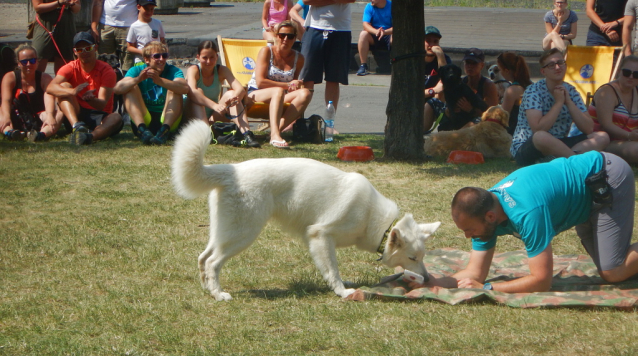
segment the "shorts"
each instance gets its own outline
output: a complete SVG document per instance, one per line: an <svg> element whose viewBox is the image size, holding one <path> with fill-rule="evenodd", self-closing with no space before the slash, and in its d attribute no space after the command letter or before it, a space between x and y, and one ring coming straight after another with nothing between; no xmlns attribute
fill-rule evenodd
<svg viewBox="0 0 638 356"><path fill-rule="evenodd" d="M587 34L586 41L586 46L611 46L622 47L622 40L615 42L611 42L608 37L589 30Z"/></svg>
<svg viewBox="0 0 638 356"><path fill-rule="evenodd" d="M375 46L375 49L380 50L387 49L389 52L391 49L391 35L386 35L379 39L375 36L373 35L374 42Z"/></svg>
<svg viewBox="0 0 638 356"><path fill-rule="evenodd" d="M516 163L520 166L526 166L534 164L540 159L545 158L545 155L536 148L533 143L532 137L531 137L520 146L518 151L515 156ZM560 141L564 143L570 148L583 141L587 139L587 135L581 133L581 135L570 137L559 138Z"/></svg>
<svg viewBox="0 0 638 356"><path fill-rule="evenodd" d="M103 119L110 114L106 112L80 107L80 110L78 114L78 121L83 122L90 131L96 130L94 129L101 124ZM118 129L113 132L110 136L111 137L117 134L122 130L123 126L123 120Z"/></svg>
<svg viewBox="0 0 638 356"><path fill-rule="evenodd" d="M308 28L304 34L302 40L302 48L301 53L305 58L305 63L300 73L299 78L304 81L310 81L316 84L322 83L324 71L325 73L325 80L329 82L337 82L348 86L348 78L350 59L351 35L351 31L326 31L313 28Z"/></svg>
<svg viewBox="0 0 638 356"><path fill-rule="evenodd" d="M119 59L122 70L126 71L133 66L133 55L127 51L128 44L126 39L129 31L129 27L118 27L106 25L99 23L99 31L101 38L101 42L98 47L99 54L108 53L117 53L118 49L120 52Z"/></svg>
<svg viewBox="0 0 638 356"><path fill-rule="evenodd" d="M147 127L153 134L157 134L157 133L163 124L165 119L163 112L151 112L147 110L144 116L144 122ZM181 123L182 116L180 115L178 119L171 125L170 132L173 133L178 129ZM131 121L131 125L133 132L136 136L140 136L138 132L137 127L133 121Z"/></svg>
<svg viewBox="0 0 638 356"><path fill-rule="evenodd" d="M604 167L608 176L607 180L612 189L613 202L610 206L602 207L592 204L592 210L588 221L575 227L582 244L600 271L612 270L624 263L631 243L634 220L635 192L635 184L633 172L629 165L621 158L612 154L603 152L602 154L605 162Z"/></svg>

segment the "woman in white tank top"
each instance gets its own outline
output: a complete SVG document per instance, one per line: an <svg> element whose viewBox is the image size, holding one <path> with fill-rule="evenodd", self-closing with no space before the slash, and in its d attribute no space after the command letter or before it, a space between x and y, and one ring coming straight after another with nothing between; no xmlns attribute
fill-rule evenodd
<svg viewBox="0 0 638 356"><path fill-rule="evenodd" d="M303 87L303 82L297 78L304 64L304 57L296 51L292 50L297 34L297 27L290 21L284 21L275 27L275 38L273 46L262 48L258 55L255 71L251 80L248 84L248 97L255 101L270 103L269 111L270 115L271 145L278 148L289 148L288 144L281 136L281 130L294 122L306 108L312 98L312 93L307 89ZM284 103L290 103L289 107L284 111Z"/></svg>

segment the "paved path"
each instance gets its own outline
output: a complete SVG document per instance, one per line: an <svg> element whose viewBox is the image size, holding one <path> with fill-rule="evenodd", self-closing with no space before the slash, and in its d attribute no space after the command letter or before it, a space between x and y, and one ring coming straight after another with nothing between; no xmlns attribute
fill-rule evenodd
<svg viewBox="0 0 638 356"><path fill-rule="evenodd" d="M546 10L444 7L426 7L424 11L426 25L434 25L440 29L443 35L441 44L447 52L457 52L470 47L476 47L496 53L506 50L528 51L538 53L544 32L543 16ZM162 21L168 38L173 44L196 45L203 39L213 39L217 36L243 38L261 38L261 24L260 19L263 3L213 3L210 8L180 8L178 15L159 15L155 17ZM371 75L360 78L353 74L349 77L351 85L342 88L340 103L337 119L337 129L343 133L382 133L386 122L385 110L387 105L390 75ZM0 42L25 43L26 17L26 5L0 3ZM359 2L352 5L352 24L353 42L362 28L361 18L366 2ZM307 115L314 113L323 114L324 85L317 85L315 96L307 111ZM584 45L588 26L590 22L583 11L577 13L579 17L578 34L574 44ZM461 59L457 54L453 59ZM487 59L493 61L493 56Z"/></svg>

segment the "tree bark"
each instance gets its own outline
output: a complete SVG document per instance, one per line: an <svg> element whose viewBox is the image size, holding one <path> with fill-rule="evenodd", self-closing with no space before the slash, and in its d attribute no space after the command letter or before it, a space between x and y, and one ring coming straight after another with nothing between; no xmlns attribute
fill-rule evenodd
<svg viewBox="0 0 638 356"><path fill-rule="evenodd" d="M401 0L393 2L392 10L393 24L393 37L391 55L393 59L390 91L388 105L386 110L387 120L385 130L384 153L385 157L400 160L419 160L425 157L423 145L424 78L425 72L424 51L424 0Z"/></svg>

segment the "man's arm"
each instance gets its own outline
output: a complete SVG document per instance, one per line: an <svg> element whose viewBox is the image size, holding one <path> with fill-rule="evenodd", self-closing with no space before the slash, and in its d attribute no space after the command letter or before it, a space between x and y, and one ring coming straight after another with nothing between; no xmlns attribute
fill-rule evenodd
<svg viewBox="0 0 638 356"><path fill-rule="evenodd" d="M495 252L495 247L494 247L486 251L480 251L472 250L470 254L470 260L464 269L454 274L452 277L459 281L458 285L461 289L465 287L461 285L463 281L469 279L481 284L478 288L482 288L482 285L488 275L490 266Z"/></svg>
<svg viewBox="0 0 638 356"><path fill-rule="evenodd" d="M89 83L83 83L86 85L80 85L75 88L62 86L61 84L67 81L65 77L61 75L56 75L53 79L49 84L46 89L46 93L51 95L55 97L74 96L85 87Z"/></svg>
<svg viewBox="0 0 638 356"><path fill-rule="evenodd" d="M632 42L631 44L632 35L636 20L636 16L625 15L624 17L622 37L622 41L624 48L624 52L625 56L632 55Z"/></svg>
<svg viewBox="0 0 638 356"><path fill-rule="evenodd" d="M541 110L533 109L527 109L526 114L530 128L534 133L538 131L549 131L556 121L566 100L565 88L561 86L557 86L552 93L555 102L549 111L544 116Z"/></svg>
<svg viewBox="0 0 638 356"><path fill-rule="evenodd" d="M91 29L91 33L97 43L99 44L100 36L98 29L99 23L103 11L104 1L106 0L93 0L92 5L92 12Z"/></svg>
<svg viewBox="0 0 638 356"><path fill-rule="evenodd" d="M189 86L184 78L176 78L173 80L163 78L159 78L156 82L154 79L155 84L159 85L164 88L176 94L181 95L189 93Z"/></svg>
<svg viewBox="0 0 638 356"><path fill-rule="evenodd" d="M374 27L368 22L363 22L363 29L367 32L373 36L376 36L378 31L378 29Z"/></svg>
<svg viewBox="0 0 638 356"><path fill-rule="evenodd" d="M140 75L136 77L125 77L118 82L114 88L114 93L118 95L122 95L128 93L131 89L142 81L147 78L146 73L146 69L140 73Z"/></svg>

